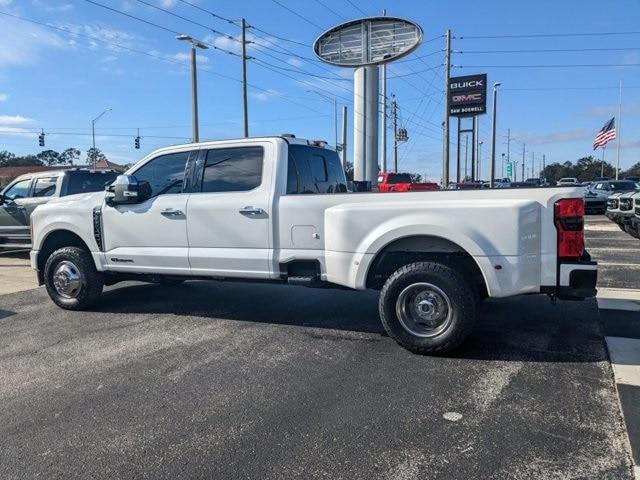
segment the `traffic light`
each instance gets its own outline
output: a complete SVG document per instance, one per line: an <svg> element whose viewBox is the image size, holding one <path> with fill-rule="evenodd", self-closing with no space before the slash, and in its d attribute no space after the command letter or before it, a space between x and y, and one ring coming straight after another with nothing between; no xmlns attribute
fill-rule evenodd
<svg viewBox="0 0 640 480"><path fill-rule="evenodd" d="M140 149L140 136L136 136L134 140L134 145L135 149Z"/></svg>
<svg viewBox="0 0 640 480"><path fill-rule="evenodd" d="M405 128L401 128L397 130L397 134L396 139L398 141L407 141L408 139L408 134L406 129Z"/></svg>
<svg viewBox="0 0 640 480"><path fill-rule="evenodd" d="M39 139L39 145L40 147L44 147L45 145L45 134L43 130L41 134L40 132L38 139Z"/></svg>
<svg viewBox="0 0 640 480"><path fill-rule="evenodd" d="M507 177L511 177L512 175L512 169L513 163L511 162L507 162L506 165L506 173Z"/></svg>

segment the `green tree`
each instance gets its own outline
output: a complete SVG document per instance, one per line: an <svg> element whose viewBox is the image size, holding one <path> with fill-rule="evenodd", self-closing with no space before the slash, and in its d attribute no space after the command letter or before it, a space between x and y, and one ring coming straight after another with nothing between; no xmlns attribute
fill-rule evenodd
<svg viewBox="0 0 640 480"><path fill-rule="evenodd" d="M60 153L56 151L52 150L44 150L35 156L44 164L48 166L56 165L60 163Z"/></svg>
<svg viewBox="0 0 640 480"><path fill-rule="evenodd" d="M411 175L411 179L412 183L418 183L422 182L422 175L417 173L413 173L409 175Z"/></svg>
<svg viewBox="0 0 640 480"><path fill-rule="evenodd" d="M93 164L100 161L104 160L108 160L106 156L100 149L91 147L87 151L87 164Z"/></svg>
<svg viewBox="0 0 640 480"><path fill-rule="evenodd" d="M71 147L64 150L60 155L61 163L72 165L79 160L81 153L79 149Z"/></svg>
<svg viewBox="0 0 640 480"><path fill-rule="evenodd" d="M640 162L638 162L635 164L627 170L623 172L621 172L621 177L623 178L627 176L640 176ZM0 154L1 156L1 151Z"/></svg>

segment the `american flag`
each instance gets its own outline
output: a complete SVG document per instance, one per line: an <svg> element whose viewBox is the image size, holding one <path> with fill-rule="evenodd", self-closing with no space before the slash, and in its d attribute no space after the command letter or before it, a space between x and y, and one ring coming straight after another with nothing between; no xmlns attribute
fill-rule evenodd
<svg viewBox="0 0 640 480"><path fill-rule="evenodd" d="M595 137L593 145L594 150L599 147L603 147L610 141L616 139L615 116L605 123L605 124Z"/></svg>

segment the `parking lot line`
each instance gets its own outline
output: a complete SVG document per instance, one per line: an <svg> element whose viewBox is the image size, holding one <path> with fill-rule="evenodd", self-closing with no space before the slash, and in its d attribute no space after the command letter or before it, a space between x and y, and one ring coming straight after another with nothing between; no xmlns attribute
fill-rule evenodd
<svg viewBox="0 0 640 480"><path fill-rule="evenodd" d="M640 289L601 288L598 288L597 301L600 309L618 310L636 312L640 312Z"/></svg>
<svg viewBox="0 0 640 480"><path fill-rule="evenodd" d="M617 383L640 387L640 339L620 337L606 337L607 344L615 377Z"/></svg>

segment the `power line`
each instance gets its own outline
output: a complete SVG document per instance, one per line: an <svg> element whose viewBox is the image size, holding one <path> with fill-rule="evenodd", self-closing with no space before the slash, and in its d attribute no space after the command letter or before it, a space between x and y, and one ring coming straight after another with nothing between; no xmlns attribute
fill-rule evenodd
<svg viewBox="0 0 640 480"><path fill-rule="evenodd" d="M416 71L411 72L411 73L402 74L398 74L391 76L387 77L391 79L396 78L401 78L409 76L417 75L435 70L443 66L442 64L438 64L427 69ZM466 68L464 67L459 67L462 68Z"/></svg>
<svg viewBox="0 0 640 480"><path fill-rule="evenodd" d="M367 13L365 12L357 5L352 1L351 0L347 0L347 1L351 6L357 10L363 15L367 16Z"/></svg>
<svg viewBox="0 0 640 480"><path fill-rule="evenodd" d="M249 25L248 27L255 30L262 32L262 33L270 36L271 37L287 42L301 46L309 48L312 45L294 40L288 39L269 32L262 29L254 25Z"/></svg>
<svg viewBox="0 0 640 480"><path fill-rule="evenodd" d="M332 80L349 81L349 79L338 77L329 77L316 74L299 69L283 67L275 65L255 57L250 59L259 64L263 64L278 69L295 73L307 75L312 77L321 79Z"/></svg>
<svg viewBox="0 0 640 480"><path fill-rule="evenodd" d="M88 38L92 40L98 41L110 46L134 53L143 55L168 63L176 64L182 66L188 66L189 63L176 60L144 51L134 49L123 45L108 41L96 36L78 33L62 27L58 27L48 24L9 13L0 11L0 15L5 15L23 21L31 23L66 33L74 36ZM241 80L200 66L200 70L211 75L230 80L237 83L241 83ZM313 108L295 101L287 97L279 97L288 102L300 106L316 113L322 113ZM273 93L272 91L247 82L248 86L255 90L269 94Z"/></svg>
<svg viewBox="0 0 640 480"><path fill-rule="evenodd" d="M514 53L543 53L566 52L583 52L606 51L633 51L640 50L640 47L623 47L621 48L586 48L564 49L532 49L510 50L481 50L459 51L455 51L452 53L463 54L471 54Z"/></svg>
<svg viewBox="0 0 640 480"><path fill-rule="evenodd" d="M454 68L571 68L594 67L636 67L640 66L640 63L629 63L625 64L550 64L528 65L453 65Z"/></svg>
<svg viewBox="0 0 640 480"><path fill-rule="evenodd" d="M147 6L151 8L155 9L182 20L188 22L222 36L228 39L233 41L240 42L240 40L229 34L214 29L206 25L202 24L161 7L148 2L145 0L137 0L138 2Z"/></svg>
<svg viewBox="0 0 640 480"><path fill-rule="evenodd" d="M316 2L317 3L327 10L329 11L339 18L343 20L346 20L346 17L343 16L333 9L331 8L322 1L320 0L315 0Z"/></svg>
<svg viewBox="0 0 640 480"><path fill-rule="evenodd" d="M303 20L309 24L321 30L323 30L323 28L292 9L277 0L271 0L275 3L281 7L285 9L294 15Z"/></svg>
<svg viewBox="0 0 640 480"><path fill-rule="evenodd" d="M207 13L216 18L220 20L225 21L231 24L238 26L238 21L227 18L213 12L197 5L190 2L186 0L178 0L182 3L188 5L205 13Z"/></svg>
<svg viewBox="0 0 640 480"><path fill-rule="evenodd" d="M108 10L157 28L171 33L176 36L182 34L179 32L171 29L158 24L117 9L111 7L94 1L95 0L84 0L87 2L94 5ZM209 47L227 54L235 56L240 57L240 55L234 52L221 48L209 43L201 42ZM212 30L207 27L203 27L210 30ZM152 6L155 8L161 8L159 7ZM172 12L168 12L172 14Z"/></svg>
<svg viewBox="0 0 640 480"><path fill-rule="evenodd" d="M545 33L529 34L485 35L459 36L454 38L461 40L468 39L490 39L513 38L545 38L568 37L599 36L612 36L633 35L640 34L640 31L628 31L626 32L594 32L582 33L584 32L576 33Z"/></svg>

